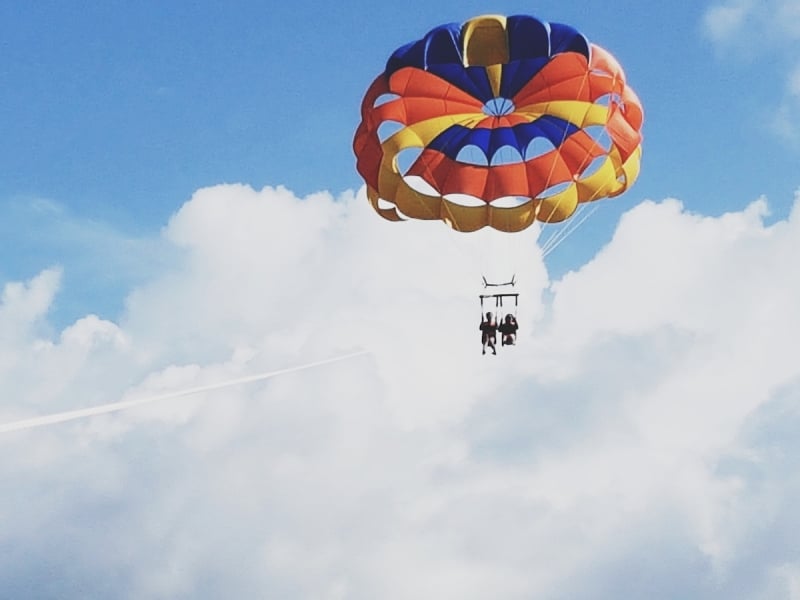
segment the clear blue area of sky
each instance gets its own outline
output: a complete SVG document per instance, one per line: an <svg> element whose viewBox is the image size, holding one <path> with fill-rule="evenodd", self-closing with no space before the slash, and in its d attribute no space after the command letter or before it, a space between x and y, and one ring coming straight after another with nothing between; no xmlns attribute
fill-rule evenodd
<svg viewBox="0 0 800 600"><path fill-rule="evenodd" d="M271 2L243 0L209 1L111 0L80 2L42 0L0 3L0 282L30 277L53 263L79 271L87 252L72 254L57 227L47 226L31 207L44 198L72 218L99 222L130 236L154 235L197 187L240 181L255 187L284 185L301 196L324 189L336 193L361 185L350 149L362 95L394 49L444 22L459 22L483 13L532 14L546 20L568 23L617 56L646 108L643 170L638 183L622 199L610 201L570 244L578 261L589 256L608 236L620 213L646 198L679 197L690 210L712 215L739 208L766 193L776 216L784 215L800 179L797 174L798 150L781 141L765 124L781 95L788 66L779 55L759 51L764 39L746 40L750 51L727 54L716 49L703 30L703 16L710 4L702 1L644 2L637 0L607 2L563 0L480 2L473 0L378 2L371 0L329 3L306 0ZM100 312L118 302L123 286L95 284L94 299L73 303L74 312Z"/></svg>

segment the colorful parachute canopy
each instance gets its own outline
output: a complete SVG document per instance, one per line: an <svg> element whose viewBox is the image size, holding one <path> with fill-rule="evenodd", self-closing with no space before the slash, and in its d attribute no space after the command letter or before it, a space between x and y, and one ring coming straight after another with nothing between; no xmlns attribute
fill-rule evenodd
<svg viewBox="0 0 800 600"><path fill-rule="evenodd" d="M488 15L432 29L426 36L395 51L364 97L354 143L358 171L366 181L368 198L377 212L387 219L441 219L459 231L473 231L486 226L509 232L525 229L536 219L545 222L562 221L574 213L578 204L620 194L633 184L639 172L643 113L639 99L626 83L624 72L613 56L567 25L543 22L533 17Z"/></svg>

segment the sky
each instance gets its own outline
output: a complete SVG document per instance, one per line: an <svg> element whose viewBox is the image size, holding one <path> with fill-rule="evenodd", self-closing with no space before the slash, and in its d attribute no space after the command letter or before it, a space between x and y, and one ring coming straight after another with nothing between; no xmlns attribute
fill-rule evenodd
<svg viewBox="0 0 800 600"><path fill-rule="evenodd" d="M0 12L0 423L214 384L357 352L362 354L314 369L49 427L0 434L0 596L48 598L470 598L615 599L620 598L800 600L800 440L799 276L790 259L800 251L800 1L736 0L661 3L511 2L368 3L144 2L3 2ZM362 95L394 49L438 25L488 13L527 14L572 25L618 57L645 110L642 175L623 197L602 202L582 227L544 258L545 227L506 237L490 230L458 235L439 223L382 221L369 207L351 148ZM480 355L477 294L482 273L505 277L511 270L519 280L520 343L493 356Z"/></svg>

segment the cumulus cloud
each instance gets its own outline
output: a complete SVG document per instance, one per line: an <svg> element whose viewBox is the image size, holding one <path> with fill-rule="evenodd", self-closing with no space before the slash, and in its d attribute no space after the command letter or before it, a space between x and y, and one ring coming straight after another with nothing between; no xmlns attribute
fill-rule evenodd
<svg viewBox="0 0 800 600"><path fill-rule="evenodd" d="M793 508L800 497L797 428L800 423L800 368L793 352L800 335L800 277L784 260L800 251L800 198L788 218L766 226L767 202L760 198L744 210L714 218L688 213L677 199L643 203L623 216L611 241L591 261L557 281L550 281L532 230L511 237L488 231L459 235L436 223L385 223L372 213L362 195L296 197L287 189L220 186L198 191L169 221L162 240L178 258L129 293L124 314L116 323L90 315L53 334L45 324L61 280L57 269L6 285L0 310L0 415L3 421L202 385L363 349L371 353L331 366L89 420L2 436L0 468L7 492L0 497L0 590L12 597L102 597L459 598L793 598L797 591L800 523ZM520 344L491 356L480 356L476 282L491 267L500 278L515 270L522 295Z"/></svg>
<svg viewBox="0 0 800 600"><path fill-rule="evenodd" d="M156 236L140 236L112 227L101 221L82 217L56 201L37 197L0 200L0 211L5 216L0 222L0 256L13 256L15 260L3 265L4 269L14 269L2 273L3 278L23 276L47 265L61 273L59 278L64 290L50 307L49 320L59 328L90 311L110 318L120 312L119 299L134 285L144 281L155 271L162 270L172 262L172 246Z"/></svg>

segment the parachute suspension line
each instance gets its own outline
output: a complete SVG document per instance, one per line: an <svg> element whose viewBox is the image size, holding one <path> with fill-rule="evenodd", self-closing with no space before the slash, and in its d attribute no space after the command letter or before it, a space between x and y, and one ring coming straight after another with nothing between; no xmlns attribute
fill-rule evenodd
<svg viewBox="0 0 800 600"><path fill-rule="evenodd" d="M547 256L551 253L565 240L570 236L597 210L598 206L594 205L587 215L576 221L576 219L585 209L588 204L593 202L602 190L602 186L598 186L590 198L580 203L576 212L565 227L555 230L544 243L542 246L542 254L543 258ZM603 133L597 141L606 141L610 146L611 138L606 127L604 127ZM612 90L615 86L617 78L615 74Z"/></svg>
<svg viewBox="0 0 800 600"><path fill-rule="evenodd" d="M544 258L554 251L561 243L569 237L598 209L598 205L594 204L587 214L578 219L581 214L586 211L587 205L594 201L601 188L598 188L588 200L579 204L577 211L564 227L555 230L548 238L542 246L542 257ZM603 135L607 135L606 131Z"/></svg>
<svg viewBox="0 0 800 600"><path fill-rule="evenodd" d="M542 247L542 257L544 258L554 251L561 243L569 237L598 209L598 205L594 204L587 214L578 220L576 218L585 212L588 204L594 201L599 191L596 191L586 202L581 203L573 217L568 222L565 226L554 231Z"/></svg>
<svg viewBox="0 0 800 600"><path fill-rule="evenodd" d="M445 237L454 249L468 262L472 262L472 257L469 257L462 247L452 238L452 232L458 231L458 223L453 213L444 202L444 198L440 193L441 202L439 215L435 214L433 210L426 204L421 204L430 216L432 222L443 221L451 231ZM441 215L442 211L446 211L446 216Z"/></svg>
<svg viewBox="0 0 800 600"><path fill-rule="evenodd" d="M548 253L549 248L561 238L566 230L567 230L571 227L572 223L583 211L585 207L585 203L581 203L578 207L576 211L566 223L563 223L559 226L553 225L552 229L547 238L541 246L543 257Z"/></svg>
<svg viewBox="0 0 800 600"><path fill-rule="evenodd" d="M561 230L557 230L552 233L542 246L542 257L546 257L545 249L552 244L554 236ZM544 222L544 225L549 225L551 219L555 214L562 200L560 197ZM582 76L580 88L577 95L580 95L588 82L589 73L587 72ZM551 165L547 180L547 186L548 188L555 168L556 161L554 161ZM564 144L567 136L568 129L565 126L560 146ZM542 228L539 233L540 236L544 233L544 228Z"/></svg>
<svg viewBox="0 0 800 600"><path fill-rule="evenodd" d="M559 234L563 234L546 248L543 248L542 253L542 258L546 258L551 253L565 240L571 235L597 210L598 206L594 205L591 210L578 221L573 224L574 219L571 220L571 227L559 230Z"/></svg>
<svg viewBox="0 0 800 600"><path fill-rule="evenodd" d="M588 82L589 74L588 71L582 75L581 85L576 96L579 97ZM550 186L553 173L555 169L556 161L554 160L551 164L550 171L546 183L546 187ZM555 213L562 199L559 199L545 222L545 223L549 223L551 218ZM565 127L563 132L561 141L559 145L559 149L564 144L568 133L568 128Z"/></svg>
<svg viewBox="0 0 800 600"><path fill-rule="evenodd" d="M552 247L558 244L566 237L570 235L570 231L575 225L579 221L578 217L584 212L585 207L582 203L568 221L557 228L554 228L545 242L541 246L542 256L544 257L548 255Z"/></svg>
<svg viewBox="0 0 800 600"><path fill-rule="evenodd" d="M517 249L513 239L518 233L509 231L510 222L511 220L510 211L505 213L505 231L503 234L503 247L501 261L505 268L510 268L512 275L517 272L517 266L515 259L518 254L514 251ZM506 277L505 273L502 277Z"/></svg>
<svg viewBox="0 0 800 600"><path fill-rule="evenodd" d="M591 209L580 219L576 221L576 217L584 212L587 204L594 201L596 193L584 203L582 203L575 215L564 228L557 230L548 240L542 249L542 254L543 258L547 256L551 253L565 240L569 237L589 218L590 218L599 207L597 204L594 204Z"/></svg>

